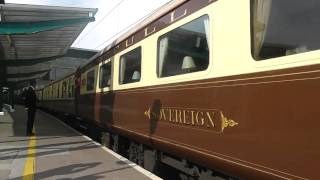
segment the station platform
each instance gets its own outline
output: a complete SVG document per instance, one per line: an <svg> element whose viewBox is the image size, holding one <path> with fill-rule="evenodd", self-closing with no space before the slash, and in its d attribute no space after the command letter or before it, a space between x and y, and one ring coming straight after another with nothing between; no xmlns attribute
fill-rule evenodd
<svg viewBox="0 0 320 180"><path fill-rule="evenodd" d="M15 106L15 112L6 112L0 118L0 179L18 180L41 179L86 180L108 179L109 180L136 180L161 179L123 157L104 147L72 129L54 117L44 112L38 110L36 114L35 125L35 135L30 137L25 135L26 129L26 123L27 113L22 106Z"/></svg>

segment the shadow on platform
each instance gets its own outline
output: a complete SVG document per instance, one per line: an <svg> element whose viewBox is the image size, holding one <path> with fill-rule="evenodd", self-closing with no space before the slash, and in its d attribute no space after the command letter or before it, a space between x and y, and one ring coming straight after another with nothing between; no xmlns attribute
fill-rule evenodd
<svg viewBox="0 0 320 180"><path fill-rule="evenodd" d="M98 162L94 162L92 163L86 163L74 164L56 168L52 169L42 172L36 173L33 175L27 175L23 177L19 177L10 179L8 180L19 180L24 179L29 177L26 176L30 176L30 178L34 177L36 179L43 179L52 177L56 177L60 180L92 180L105 179L105 175L108 173L112 173L118 171L126 170L127 169L132 168L132 167L128 165L124 167L112 169L100 172L82 176L78 177L80 175L76 175L75 173L79 173L86 170L97 167L99 165L103 163ZM59 177L60 176L71 176L73 177L63 178L65 177L58 178Z"/></svg>
<svg viewBox="0 0 320 180"><path fill-rule="evenodd" d="M27 147L15 148L1 149L0 151L3 155L5 152L20 151L25 151L29 149L35 149L44 151L42 152L36 152L36 154L22 155L14 155L2 156L1 155L0 160L17 159L22 158L26 158L29 156L34 156L38 157L52 155L66 152L66 148L68 152L69 152L88 149L99 148L99 146L98 146L93 143L86 141L79 141L81 142L76 142L60 143L56 143L48 145L38 145L35 147ZM59 146L66 145L71 146L69 145L74 145L76 144L80 144L79 146L64 148L59 148Z"/></svg>

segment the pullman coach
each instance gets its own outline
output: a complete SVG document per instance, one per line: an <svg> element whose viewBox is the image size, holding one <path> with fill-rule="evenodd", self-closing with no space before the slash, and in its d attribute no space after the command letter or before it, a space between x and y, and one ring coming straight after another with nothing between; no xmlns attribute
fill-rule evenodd
<svg viewBox="0 0 320 180"><path fill-rule="evenodd" d="M87 64L81 67L77 71L38 90L41 101L40 106L73 117L75 122L86 124L90 132L101 133L101 142L150 171L157 172L160 166L172 168L179 179L320 179L317 169L320 162L319 124L320 108L319 96L320 88L320 35L320 1L274 0L179 0L170 2L104 49Z"/></svg>

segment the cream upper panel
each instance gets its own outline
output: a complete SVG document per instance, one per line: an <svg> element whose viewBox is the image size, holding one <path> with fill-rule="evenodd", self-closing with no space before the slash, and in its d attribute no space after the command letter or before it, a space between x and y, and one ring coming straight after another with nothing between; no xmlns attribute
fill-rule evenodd
<svg viewBox="0 0 320 180"><path fill-rule="evenodd" d="M250 17L249 0L247 4L239 1L225 0L215 2L191 15L180 20L166 28L152 35L131 47L119 53L114 56L115 59L113 65L113 90L129 89L139 87L166 84L211 78L212 77L217 77L243 73L249 70L252 65L250 59L247 57L250 57ZM207 16L209 19L209 35L208 39L209 43L209 62L208 66L205 70L191 73L159 78L157 72L158 41L161 36L175 29L203 16ZM120 85L119 80L120 56L140 46L142 47L141 74L141 79L139 82Z"/></svg>
<svg viewBox="0 0 320 180"><path fill-rule="evenodd" d="M148 86L152 85L173 83L177 82L188 81L196 79L202 79L206 77L210 72L212 68L212 60L211 62L212 51L209 51L209 56L210 58L208 67L206 70L192 73L162 78L158 78L157 73L157 54L158 38L162 35L183 25L193 20L205 15L209 17L210 23L211 25L212 21L212 17L211 19L212 14L209 7L207 7L195 13L160 31L145 39L131 47L115 55L114 67L113 88L115 90L128 89L137 87ZM119 72L120 64L119 60L122 55L140 46L141 46L141 58L142 56L141 65L141 78L139 82L132 83L128 84L124 84L120 85L119 82ZM209 36L209 41L212 45L212 34L210 31Z"/></svg>
<svg viewBox="0 0 320 180"><path fill-rule="evenodd" d="M233 76L231 75L243 74L281 69L296 67L320 63L320 51L318 50L304 53L258 61L254 60L251 54L251 29L250 0L241 1L227 0L217 1L212 8L213 14L213 25L212 29L213 37L213 61L214 67L208 78L214 77Z"/></svg>
<svg viewBox="0 0 320 180"><path fill-rule="evenodd" d="M214 63L216 68L209 77L217 77L251 73L296 67L320 63L320 50L312 51L304 53L280 57L259 61L254 60L251 54L251 27L250 0L243 1L226 0L222 1L217 1L214 13L214 21L215 21L213 29L214 39Z"/></svg>
<svg viewBox="0 0 320 180"><path fill-rule="evenodd" d="M212 51L213 57L213 71L209 74L208 78L228 76L245 73L252 69L252 65L250 59L247 58L251 56L250 35L250 17L249 0L242 1L226 0L221 1L217 1L212 8L213 16L213 23L211 33L212 31L213 37Z"/></svg>
<svg viewBox="0 0 320 180"><path fill-rule="evenodd" d="M138 87L166 84L211 78L229 76L277 69L294 67L299 66L320 63L320 50L261 61L257 61L252 58L251 51L251 47L250 0L239 1L229 0L221 0L214 3L181 20L158 32L116 55L113 67L113 90L128 89ZM158 40L160 36L174 29L202 16L208 14L210 26L209 40L210 44L209 61L209 65L206 70L192 73L160 78L157 75L157 53ZM119 57L124 54L138 47L142 46L141 77L140 82L122 85L119 85Z"/></svg>

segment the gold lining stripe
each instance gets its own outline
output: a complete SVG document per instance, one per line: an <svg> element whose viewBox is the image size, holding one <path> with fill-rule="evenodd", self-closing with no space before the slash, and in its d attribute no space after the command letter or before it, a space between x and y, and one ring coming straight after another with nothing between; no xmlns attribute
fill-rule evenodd
<svg viewBox="0 0 320 180"><path fill-rule="evenodd" d="M179 87L184 88L190 86L196 86L214 84L218 84L232 82L244 81L253 80L267 79L268 78L282 77L308 74L319 73L320 71L320 70L315 70L311 71L307 71L292 73L279 74L275 75L260 76L244 78L233 79L225 80L215 80L204 82L196 83L192 83L192 81L198 81L198 79L194 80L191 80L190 83L183 84L171 85L169 84L184 83L183 81L172 82L163 84L146 86L139 87L135 87L138 88L134 90L128 89L124 89L114 90L113 92L125 93L129 92L144 91L148 91L157 90L171 88L175 88ZM221 78L227 77L228 76L223 76L221 77L214 77L204 78L207 80ZM154 86L159 86L162 85L161 87L151 87ZM252 73L250 73L246 75L250 75ZM237 76L238 74L236 75L231 75L233 76ZM258 73L260 72L256 72L254 73ZM286 79L289 80L291 79Z"/></svg>
<svg viewBox="0 0 320 180"><path fill-rule="evenodd" d="M215 88L232 87L241 86L258 85L264 84L279 83L292 82L296 81L300 81L315 80L320 79L320 77L315 77L311 78L301 78L285 80L273 81L266 81L254 83L244 83L225 85L208 86L202 87L188 87L179 89L175 89L165 90L166 89L160 90L145 90L145 91L138 89L140 90L133 90L129 91L121 92L114 91L114 93L128 94L129 93L140 93L163 92L175 91L190 90L202 89Z"/></svg>
<svg viewBox="0 0 320 180"><path fill-rule="evenodd" d="M36 145L36 139L35 135L30 137L28 148L27 157L23 173L23 180L34 180L35 168L35 163Z"/></svg>

